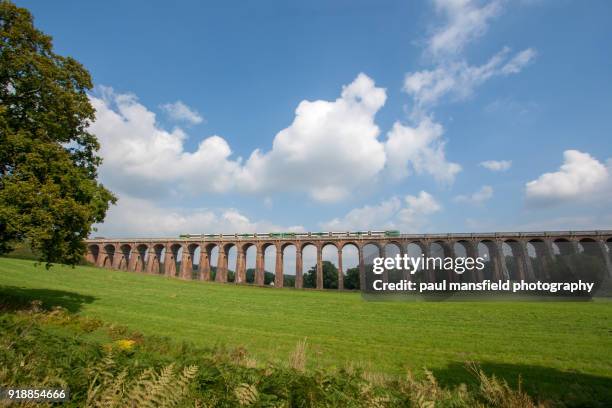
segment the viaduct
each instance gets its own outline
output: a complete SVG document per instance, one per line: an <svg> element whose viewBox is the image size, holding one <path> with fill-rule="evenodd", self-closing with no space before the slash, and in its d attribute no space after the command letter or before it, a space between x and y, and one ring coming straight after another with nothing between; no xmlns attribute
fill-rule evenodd
<svg viewBox="0 0 612 408"><path fill-rule="evenodd" d="M378 256L385 256L391 246L395 246L395 253L419 256L459 257L464 256L477 257L486 252L491 266L489 276L482 276L482 272L459 275L452 273L447 278L454 280L510 279L517 280L535 280L549 277L537 275L546 269L539 266L552 262L557 256L583 253L599 258L602 262L603 273L606 279L612 278L612 230L590 231L518 232L435 234L396 234L390 237L385 234L368 232L359 233L345 232L282 234L213 234L183 237L174 239L115 239L99 238L86 240L87 248L86 259L97 266L153 274L158 274L190 280L195 276L194 258L199 247L199 265L196 278L205 281L211 280L211 255L214 248L218 248L217 267L215 282L228 282L228 255L231 248L236 247L235 283L246 283L246 252L251 247L256 248L255 269L255 285L264 285L265 252L268 247L276 247L276 255L274 287L283 287L283 264L284 250L293 245L296 249L295 288L303 288L302 254L305 247L311 245L316 248L316 288L323 289L322 254L323 248L330 245L338 251L338 288L343 289L342 249L351 245L357 248L361 288L365 287L367 258L364 254L366 247L373 247ZM422 278L428 281L436 281L435 271L427 271ZM509 268L507 260L510 256L515 260ZM405 278L411 278L407 272ZM383 280L389 277L383 274Z"/></svg>

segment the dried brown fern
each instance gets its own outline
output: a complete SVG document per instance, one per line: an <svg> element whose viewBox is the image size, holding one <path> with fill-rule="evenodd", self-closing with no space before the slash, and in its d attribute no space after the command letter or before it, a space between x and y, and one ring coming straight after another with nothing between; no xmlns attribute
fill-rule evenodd
<svg viewBox="0 0 612 408"><path fill-rule="evenodd" d="M240 406L249 406L253 405L258 401L259 397L257 389L254 385L244 383L239 385L235 388L234 393Z"/></svg>
<svg viewBox="0 0 612 408"><path fill-rule="evenodd" d="M480 394L486 402L486 406L501 408L538 408L529 395L522 391L520 377L518 383L518 387L516 390L512 389L506 381L502 379L497 379L494 375L490 377L485 374L475 363L469 363L468 368L475 376L479 381Z"/></svg>
<svg viewBox="0 0 612 408"><path fill-rule="evenodd" d="M295 350L290 354L289 361L289 366L295 370L299 372L304 372L306 367L306 358L307 342L306 338L297 343Z"/></svg>
<svg viewBox="0 0 612 408"><path fill-rule="evenodd" d="M177 373L174 363L162 368L159 372L150 368L145 370L135 379L130 380L125 369L115 376L112 371L114 364L111 356L107 356L99 367L97 372L89 387L87 397L86 407L106 408L141 407L145 408L168 407L175 407L184 400L191 382L198 372L198 366L189 366Z"/></svg>

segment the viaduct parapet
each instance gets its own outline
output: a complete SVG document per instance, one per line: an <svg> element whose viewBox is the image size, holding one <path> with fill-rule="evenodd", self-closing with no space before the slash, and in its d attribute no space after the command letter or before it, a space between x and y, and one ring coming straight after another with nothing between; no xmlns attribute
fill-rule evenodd
<svg viewBox="0 0 612 408"><path fill-rule="evenodd" d="M588 231L516 232L435 234L396 234L392 236L374 233L312 233L290 234L228 234L189 236L180 238L120 239L95 238L87 240L86 260L100 267L171 276L186 279L211 280L211 258L213 251L217 247L215 282L228 282L228 256L231 249L236 247L235 283L246 283L246 251L253 246L256 251L254 284L264 285L265 259L266 248L275 247L276 251L274 287L283 287L284 275L283 267L285 250L292 245L295 249L295 288L303 288L303 249L311 244L316 250L316 288L323 289L323 247L331 246L338 251L338 288L343 289L343 248L353 246L357 251L361 288L365 287L367 259L366 248L374 249L375 256L385 256L391 246L400 255L439 257L488 257L490 265L488 276L476 272L462 275L452 272L444 278L455 280L509 279L514 280L533 280L551 277L541 275L546 273L546 266L560 256L583 253L600 259L605 278L612 278L612 230ZM431 282L439 279L435 271L428 271L420 278ZM197 269L193 266L198 252ZM406 271L406 279L412 278Z"/></svg>

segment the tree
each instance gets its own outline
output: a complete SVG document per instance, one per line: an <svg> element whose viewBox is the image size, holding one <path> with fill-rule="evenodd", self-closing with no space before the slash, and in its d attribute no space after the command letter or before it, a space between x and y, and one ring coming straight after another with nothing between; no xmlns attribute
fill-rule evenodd
<svg viewBox="0 0 612 408"><path fill-rule="evenodd" d="M283 279L283 286L286 287L295 287L295 282L296 278L295 275L284 274Z"/></svg>
<svg viewBox="0 0 612 408"><path fill-rule="evenodd" d="M97 182L97 169L101 162L97 152L100 147L95 136L88 132L88 127L95 117L87 93L92 87L92 80L86 69L74 59L53 53L51 37L34 28L31 14L26 9L17 7L9 1L0 0L0 254L8 252L14 244L25 241L47 262L61 262L72 264L79 262L85 249L83 240L90 233L93 224L103 221L110 204L117 202L113 194Z"/></svg>
<svg viewBox="0 0 612 408"><path fill-rule="evenodd" d="M254 268L250 268L246 269L246 282L253 283L255 283L255 278L256 272ZM275 280L275 274L271 272L267 271L264 271L264 285L268 285Z"/></svg>
<svg viewBox="0 0 612 408"><path fill-rule="evenodd" d="M359 268L357 267L354 268L349 268L344 279L344 285L345 289L360 289Z"/></svg>
<svg viewBox="0 0 612 408"><path fill-rule="evenodd" d="M336 289L338 288L338 270L332 262L328 261L322 261L323 279L323 288ZM316 288L316 266L314 266L303 276L303 286L306 288Z"/></svg>

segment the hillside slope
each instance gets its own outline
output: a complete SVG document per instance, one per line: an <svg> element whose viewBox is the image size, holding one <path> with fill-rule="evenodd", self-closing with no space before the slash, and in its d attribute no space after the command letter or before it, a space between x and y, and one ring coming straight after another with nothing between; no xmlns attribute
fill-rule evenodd
<svg viewBox="0 0 612 408"><path fill-rule="evenodd" d="M438 303L364 302L359 293L265 288L201 282L187 282L169 278L80 266L74 268L57 265L48 270L32 261L0 258L0 296L9 293L40 300L49 305L61 305L74 312L123 325L146 334L161 335L205 346L243 347L259 359L286 360L298 341L307 338L310 349L310 363L319 366L359 365L370 371L401 375L408 367L417 371L427 366L441 381L452 382L465 381L467 377L463 365L468 360L480 362L485 370L515 381L520 372L526 385L533 379L545 390L583 382L610 386L612 377L612 302L480 303Z"/></svg>

